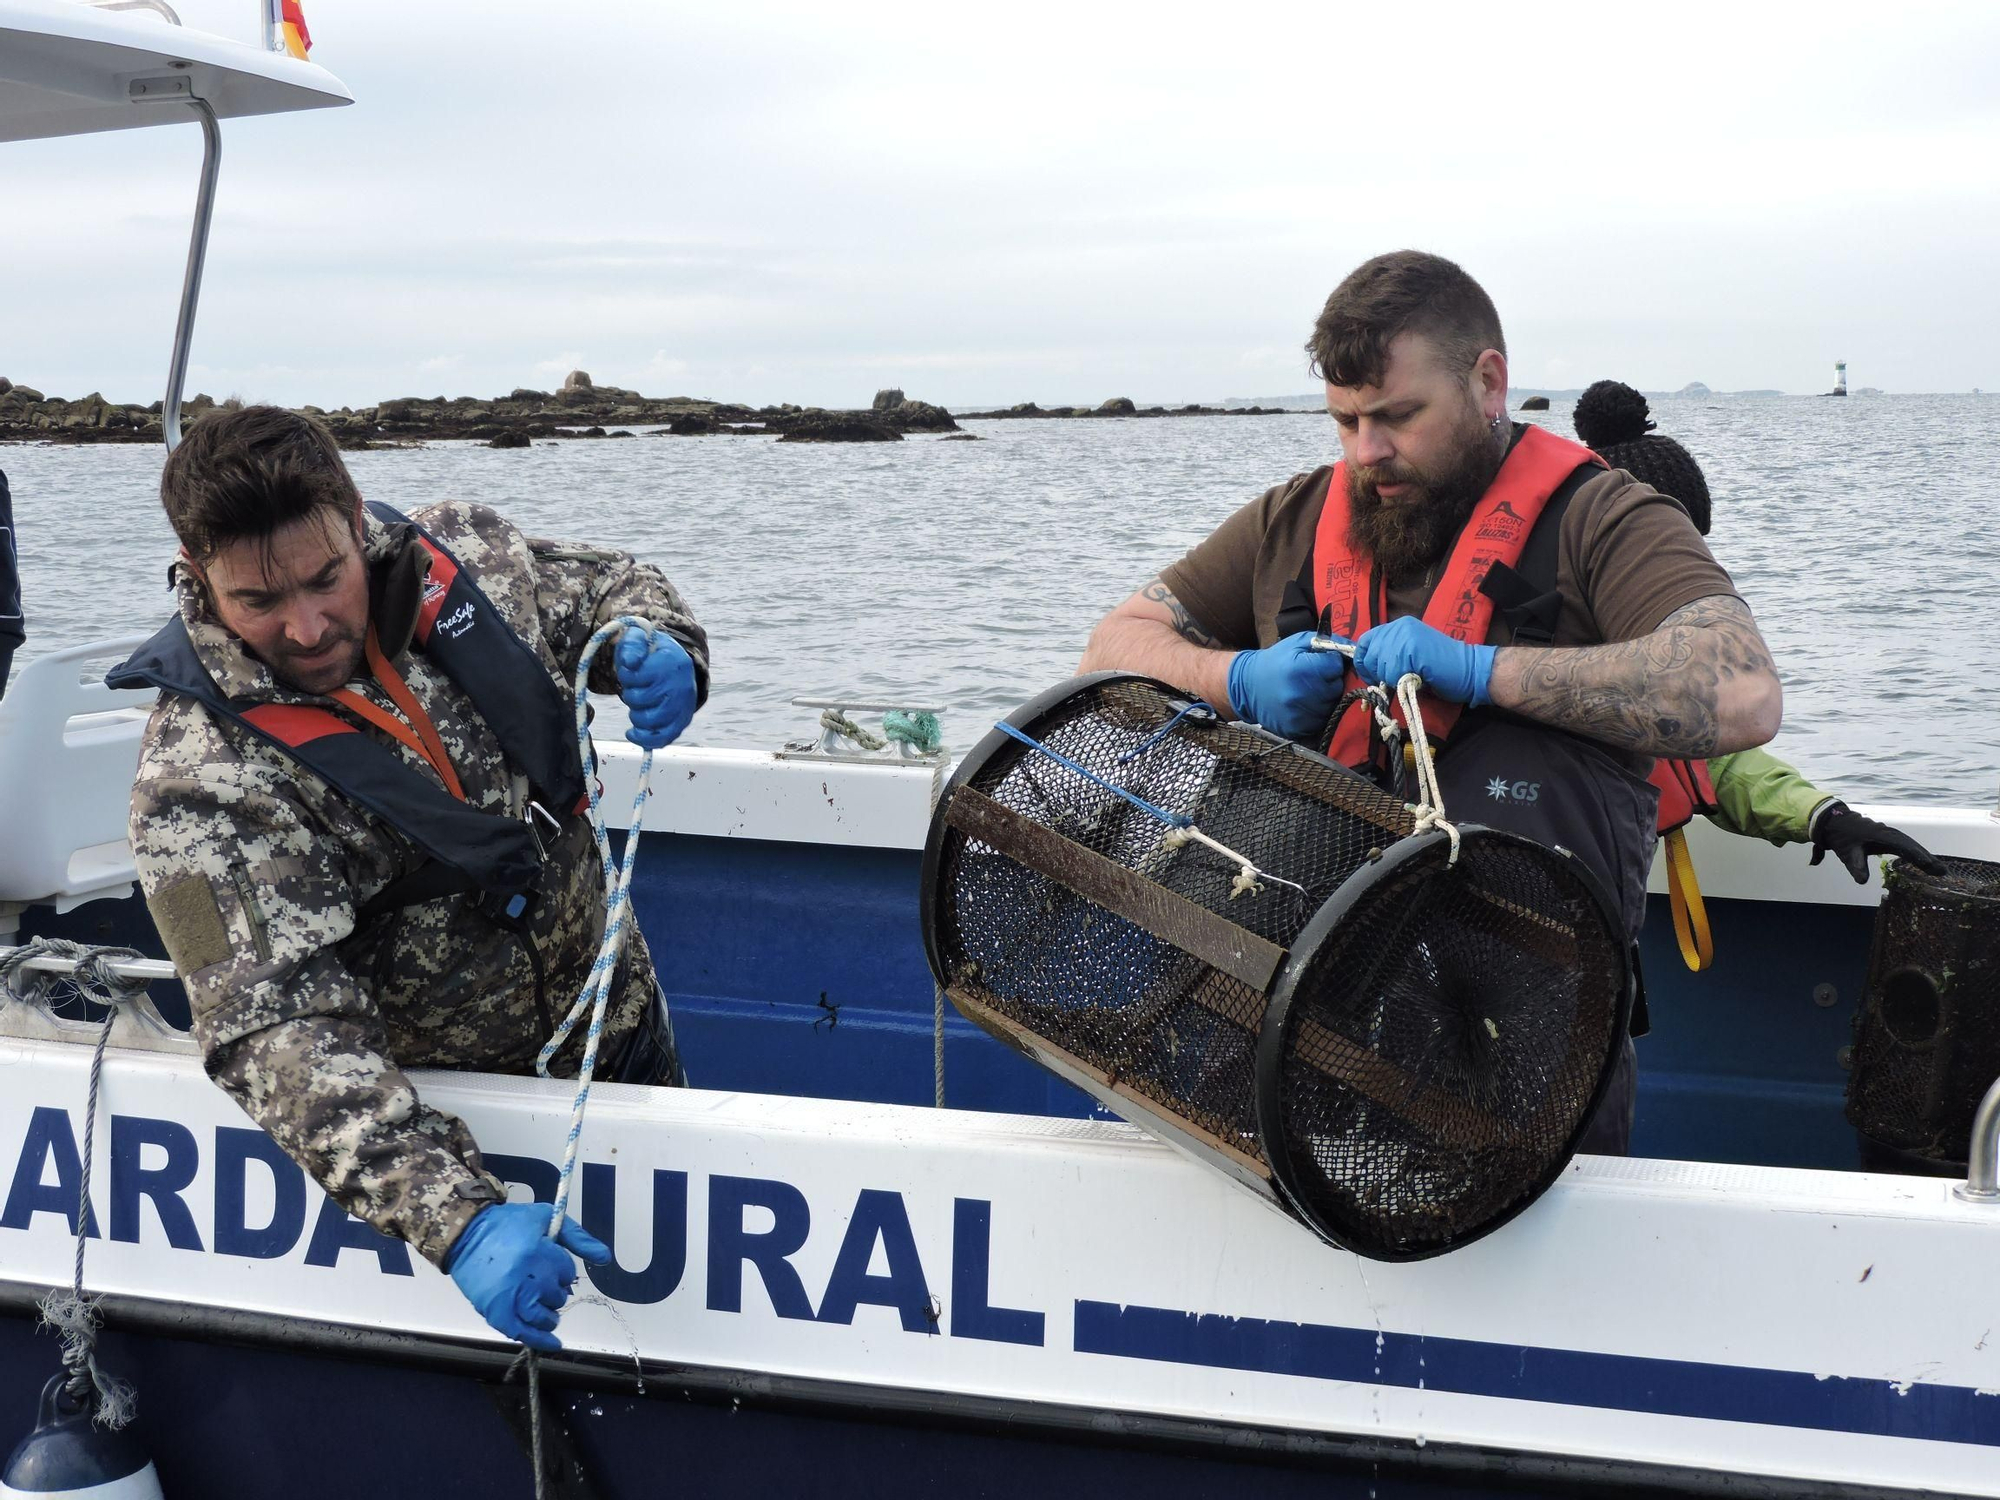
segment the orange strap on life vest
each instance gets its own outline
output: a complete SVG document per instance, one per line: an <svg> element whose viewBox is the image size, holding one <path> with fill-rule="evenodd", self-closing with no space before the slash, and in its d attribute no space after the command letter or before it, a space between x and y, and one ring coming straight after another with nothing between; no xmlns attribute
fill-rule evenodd
<svg viewBox="0 0 2000 1500"><path fill-rule="evenodd" d="M1494 603L1479 587L1495 562L1515 565L1547 501L1582 464L1601 461L1587 448L1532 425L1517 441L1459 533L1447 563L1423 613L1423 622L1464 643L1485 643L1491 627ZM1372 560L1357 551L1349 540L1350 512L1346 463L1334 466L1315 536L1312 571L1316 605L1331 631L1352 640L1383 621L1387 600L1375 598ZM1326 754L1350 766L1364 764L1369 752L1369 718L1349 713L1337 728ZM1443 741L1456 721L1462 706L1443 702L1426 693L1420 699L1427 735ZM1360 685L1350 669L1349 687Z"/></svg>
<svg viewBox="0 0 2000 1500"><path fill-rule="evenodd" d="M433 722L381 648L372 622L365 641L365 658L378 681L407 719L407 725L354 690L342 687L329 695L359 716L387 732L416 753L437 771L447 790L458 800L465 801L465 794Z"/></svg>

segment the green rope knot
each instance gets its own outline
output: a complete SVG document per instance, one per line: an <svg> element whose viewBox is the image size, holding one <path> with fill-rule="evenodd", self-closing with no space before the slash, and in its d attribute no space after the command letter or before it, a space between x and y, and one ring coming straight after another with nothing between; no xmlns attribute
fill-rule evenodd
<svg viewBox="0 0 2000 1500"><path fill-rule="evenodd" d="M942 749L941 728L937 714L926 711L889 710L883 714L883 730L889 740L906 743L919 754L935 754Z"/></svg>

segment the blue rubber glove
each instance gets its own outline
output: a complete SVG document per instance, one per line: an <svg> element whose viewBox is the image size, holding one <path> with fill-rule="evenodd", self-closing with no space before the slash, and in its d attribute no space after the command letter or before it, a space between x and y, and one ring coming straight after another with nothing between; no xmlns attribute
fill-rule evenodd
<svg viewBox="0 0 2000 1500"><path fill-rule="evenodd" d="M485 1207L464 1227L447 1260L445 1269L464 1295L494 1330L534 1349L552 1353L562 1347L553 1332L577 1274L570 1252L597 1266L610 1263L611 1250L567 1216L555 1241L546 1236L552 1207L541 1203L504 1203Z"/></svg>
<svg viewBox="0 0 2000 1500"><path fill-rule="evenodd" d="M649 636L629 628L617 643L615 655L621 698L630 711L631 726L625 737L645 749L658 750L672 743L693 719L697 701L694 663L684 647L666 631L655 631Z"/></svg>
<svg viewBox="0 0 2000 1500"><path fill-rule="evenodd" d="M1319 736L1342 695L1348 658L1338 652L1310 650L1315 633L1303 630L1262 649L1240 652L1230 663L1227 682L1229 705L1238 717L1293 740L1306 741Z"/></svg>
<svg viewBox="0 0 2000 1500"><path fill-rule="evenodd" d="M1393 689L1404 673L1417 672L1430 692L1445 701L1480 707L1489 703L1496 647L1462 643L1410 615L1364 632L1356 643L1355 666L1368 683L1383 683Z"/></svg>

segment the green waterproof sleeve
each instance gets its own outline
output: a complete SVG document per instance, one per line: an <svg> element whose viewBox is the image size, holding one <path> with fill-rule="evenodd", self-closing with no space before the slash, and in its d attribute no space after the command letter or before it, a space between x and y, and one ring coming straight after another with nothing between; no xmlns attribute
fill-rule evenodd
<svg viewBox="0 0 2000 1500"><path fill-rule="evenodd" d="M1762 837L1776 845L1809 842L1812 815L1832 796L1813 785L1796 768L1758 747L1710 759L1708 766L1721 812L1710 815L1710 821L1730 832L1746 836Z"/></svg>

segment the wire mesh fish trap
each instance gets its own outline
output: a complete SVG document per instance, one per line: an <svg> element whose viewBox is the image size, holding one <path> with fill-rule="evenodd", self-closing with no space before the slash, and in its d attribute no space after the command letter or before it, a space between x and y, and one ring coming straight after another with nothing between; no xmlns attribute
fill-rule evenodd
<svg viewBox="0 0 2000 1500"><path fill-rule="evenodd" d="M1607 898L1578 860L1511 834L1461 824L1457 859L1443 831L1417 832L1414 810L1333 761L1249 726L1224 722L1163 683L1107 672L1073 680L1025 706L972 751L939 801L926 848L922 916L931 968L962 1014L1123 1114L1284 1207L1329 1241L1377 1259L1421 1259L1487 1233L1534 1200L1566 1163L1616 1064L1632 1003L1627 948Z"/></svg>
<svg viewBox="0 0 2000 1500"><path fill-rule="evenodd" d="M1867 986L1854 1022L1854 1045L1845 1112L1850 1122L1876 1142L1939 1166L1965 1166L1974 1114L1986 1090L2000 1074L2000 864L1947 857L1940 876L1898 860L1876 916Z"/></svg>

